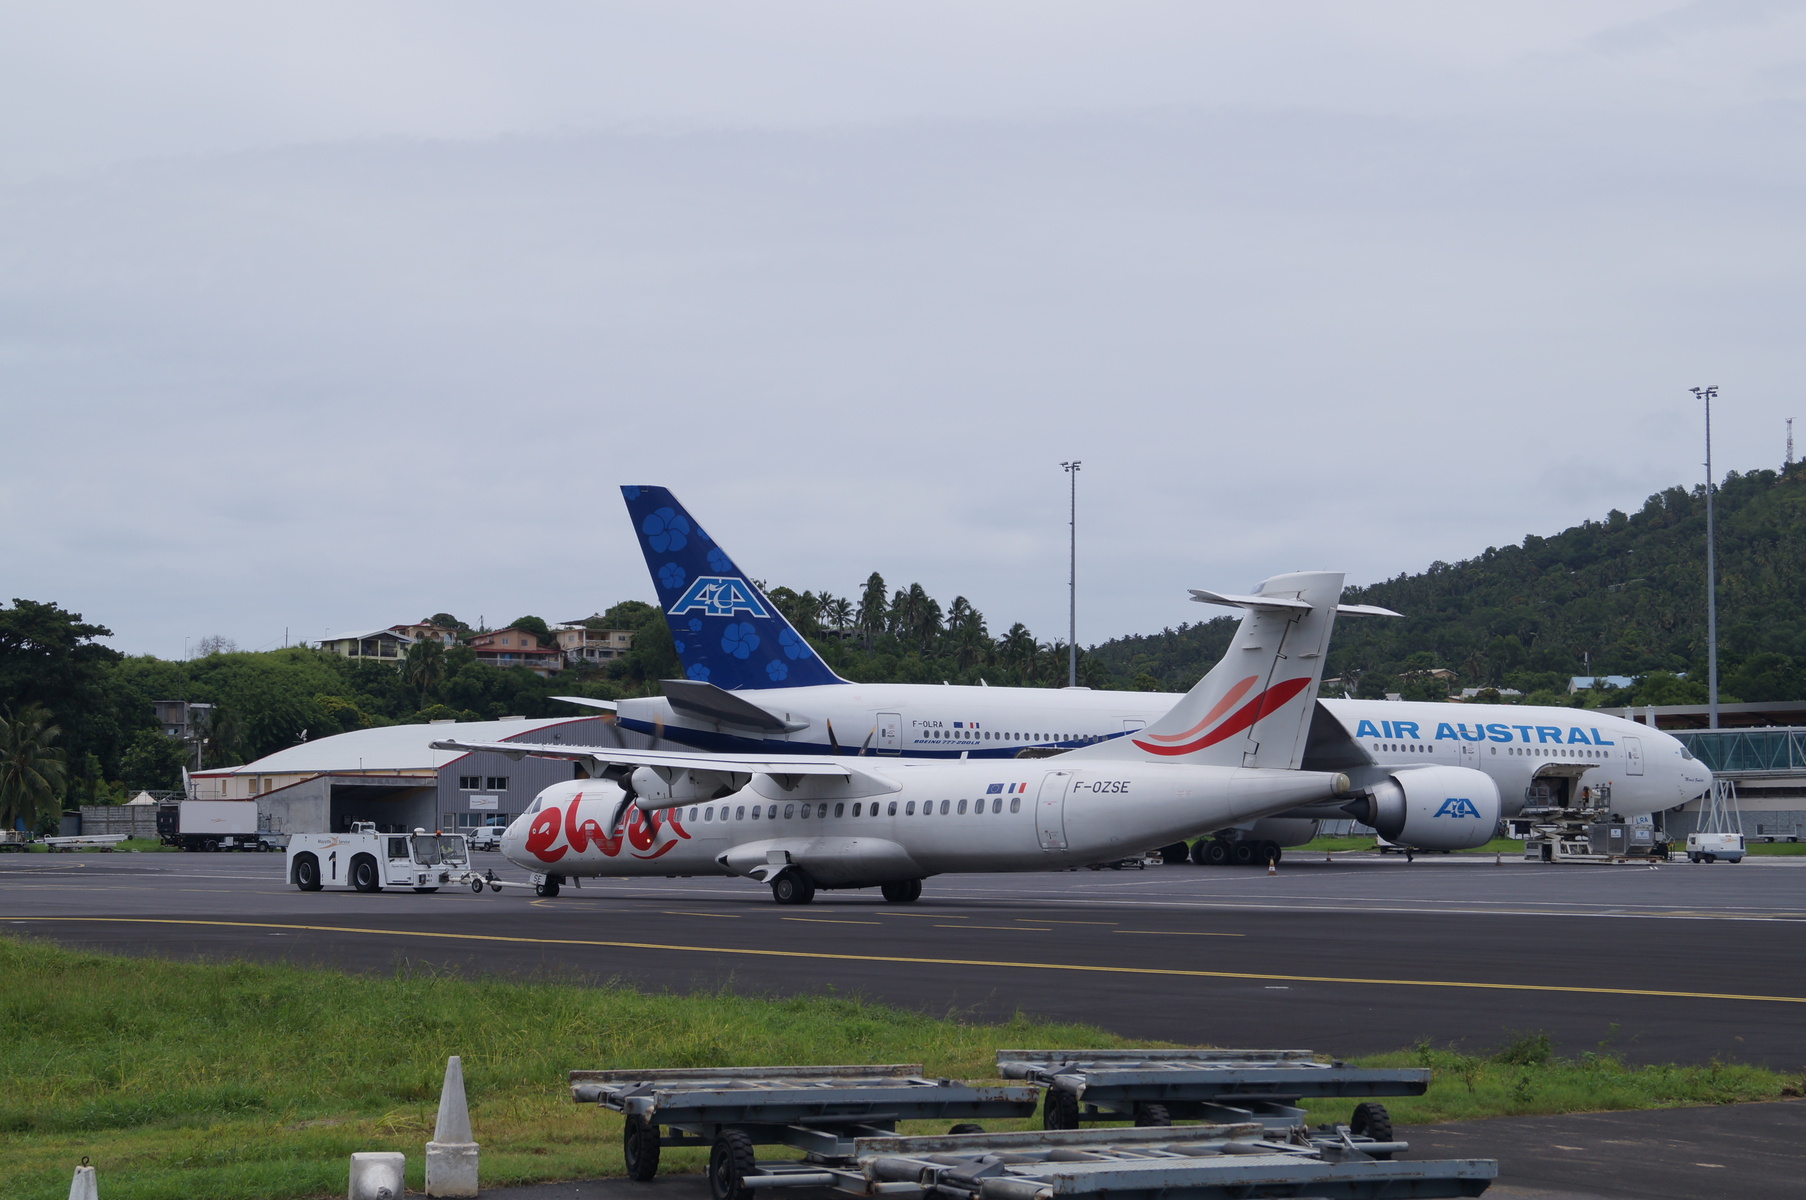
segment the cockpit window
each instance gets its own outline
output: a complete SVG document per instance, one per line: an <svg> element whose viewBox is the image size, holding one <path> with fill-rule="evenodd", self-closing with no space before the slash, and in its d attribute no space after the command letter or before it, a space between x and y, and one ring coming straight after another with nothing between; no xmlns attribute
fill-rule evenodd
<svg viewBox="0 0 1806 1200"><path fill-rule="evenodd" d="M543 797L536 797L532 802L526 812L527 815L535 814L540 811L543 801Z"/></svg>
<svg viewBox="0 0 1806 1200"><path fill-rule="evenodd" d="M1695 756L1687 748L1683 746L1682 751L1682 757L1684 761L1694 761Z"/></svg>

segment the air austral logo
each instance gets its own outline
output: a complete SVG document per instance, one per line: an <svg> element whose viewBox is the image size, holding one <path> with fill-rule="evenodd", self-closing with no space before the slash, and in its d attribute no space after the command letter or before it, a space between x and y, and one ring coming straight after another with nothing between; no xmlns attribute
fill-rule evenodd
<svg viewBox="0 0 1806 1200"><path fill-rule="evenodd" d="M1447 798L1436 812L1433 817L1448 817L1459 818L1472 817L1477 819L1481 817L1480 812L1471 800L1467 798Z"/></svg>
<svg viewBox="0 0 1806 1200"><path fill-rule="evenodd" d="M769 618L771 613L754 589L741 578L701 576L694 580L683 594L668 611L671 616L700 611L709 616L725 617L742 614L758 618Z"/></svg>
<svg viewBox="0 0 1806 1200"><path fill-rule="evenodd" d="M1254 696L1239 708L1234 708L1258 683L1258 676L1250 676L1235 684L1196 725L1180 734L1148 734L1130 739L1139 747L1153 754L1171 756L1193 753L1216 744L1248 729L1265 716L1277 711L1311 685L1311 678L1305 677L1278 683Z"/></svg>

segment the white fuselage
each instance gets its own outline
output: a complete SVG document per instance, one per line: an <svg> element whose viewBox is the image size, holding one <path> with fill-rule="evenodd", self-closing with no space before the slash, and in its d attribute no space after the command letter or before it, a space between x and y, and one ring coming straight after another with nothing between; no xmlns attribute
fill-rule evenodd
<svg viewBox="0 0 1806 1200"><path fill-rule="evenodd" d="M620 701L619 724L709 751L859 755L862 759L1013 760L1024 748L1064 749L1115 738L1148 725L1170 710L1179 696L1165 693L898 684L848 684L735 693L804 728L788 734L763 734L705 722L674 710L662 697ZM1537 772L1551 765L1576 768L1585 784L1609 783L1614 810L1624 815L1651 813L1681 805L1710 789L1711 773L1667 733L1598 711L1552 707L1326 699L1318 701L1372 766L1390 768L1435 764L1477 768L1495 779L1508 815L1518 810Z"/></svg>
<svg viewBox="0 0 1806 1200"><path fill-rule="evenodd" d="M1335 774L1093 759L1063 763L1058 759L981 763L863 759L853 780L830 776L794 777L791 789L764 775L723 799L648 812L627 801L622 787L602 779L564 782L545 789L504 834L502 851L513 862L536 873L575 876L758 874L773 863L796 863L823 886L861 886L944 873L1049 870L1141 853L1203 826L1241 822L1333 797L1346 780Z"/></svg>

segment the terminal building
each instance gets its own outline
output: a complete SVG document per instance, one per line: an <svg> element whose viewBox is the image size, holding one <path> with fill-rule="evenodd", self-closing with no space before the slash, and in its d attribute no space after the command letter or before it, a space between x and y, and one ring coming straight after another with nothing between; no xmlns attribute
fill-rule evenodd
<svg viewBox="0 0 1806 1200"><path fill-rule="evenodd" d="M195 799L256 799L260 827L272 833L343 832L355 821L372 821L384 832L422 828L448 831L508 822L525 810L537 793L550 784L585 775L581 767L572 761L432 749L432 742L448 738L477 742L515 741L614 746L649 744L649 739L617 729L607 716L544 719L506 718L498 721L399 725L353 731L291 747L245 765L192 772L190 796Z"/></svg>

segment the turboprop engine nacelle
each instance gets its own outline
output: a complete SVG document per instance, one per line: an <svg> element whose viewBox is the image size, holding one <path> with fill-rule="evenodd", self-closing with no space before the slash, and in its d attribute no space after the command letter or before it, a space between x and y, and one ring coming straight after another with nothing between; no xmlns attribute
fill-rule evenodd
<svg viewBox="0 0 1806 1200"><path fill-rule="evenodd" d="M1492 778L1479 770L1456 767L1427 767L1396 772L1370 788L1369 795L1345 807L1346 811L1374 829L1388 841L1424 849L1451 850L1478 847L1493 837L1501 816L1501 797Z"/></svg>
<svg viewBox="0 0 1806 1200"><path fill-rule="evenodd" d="M630 777L636 805L643 810L648 811L710 801L738 788L736 783L728 773L708 771L658 769L647 766L640 766L633 770Z"/></svg>

